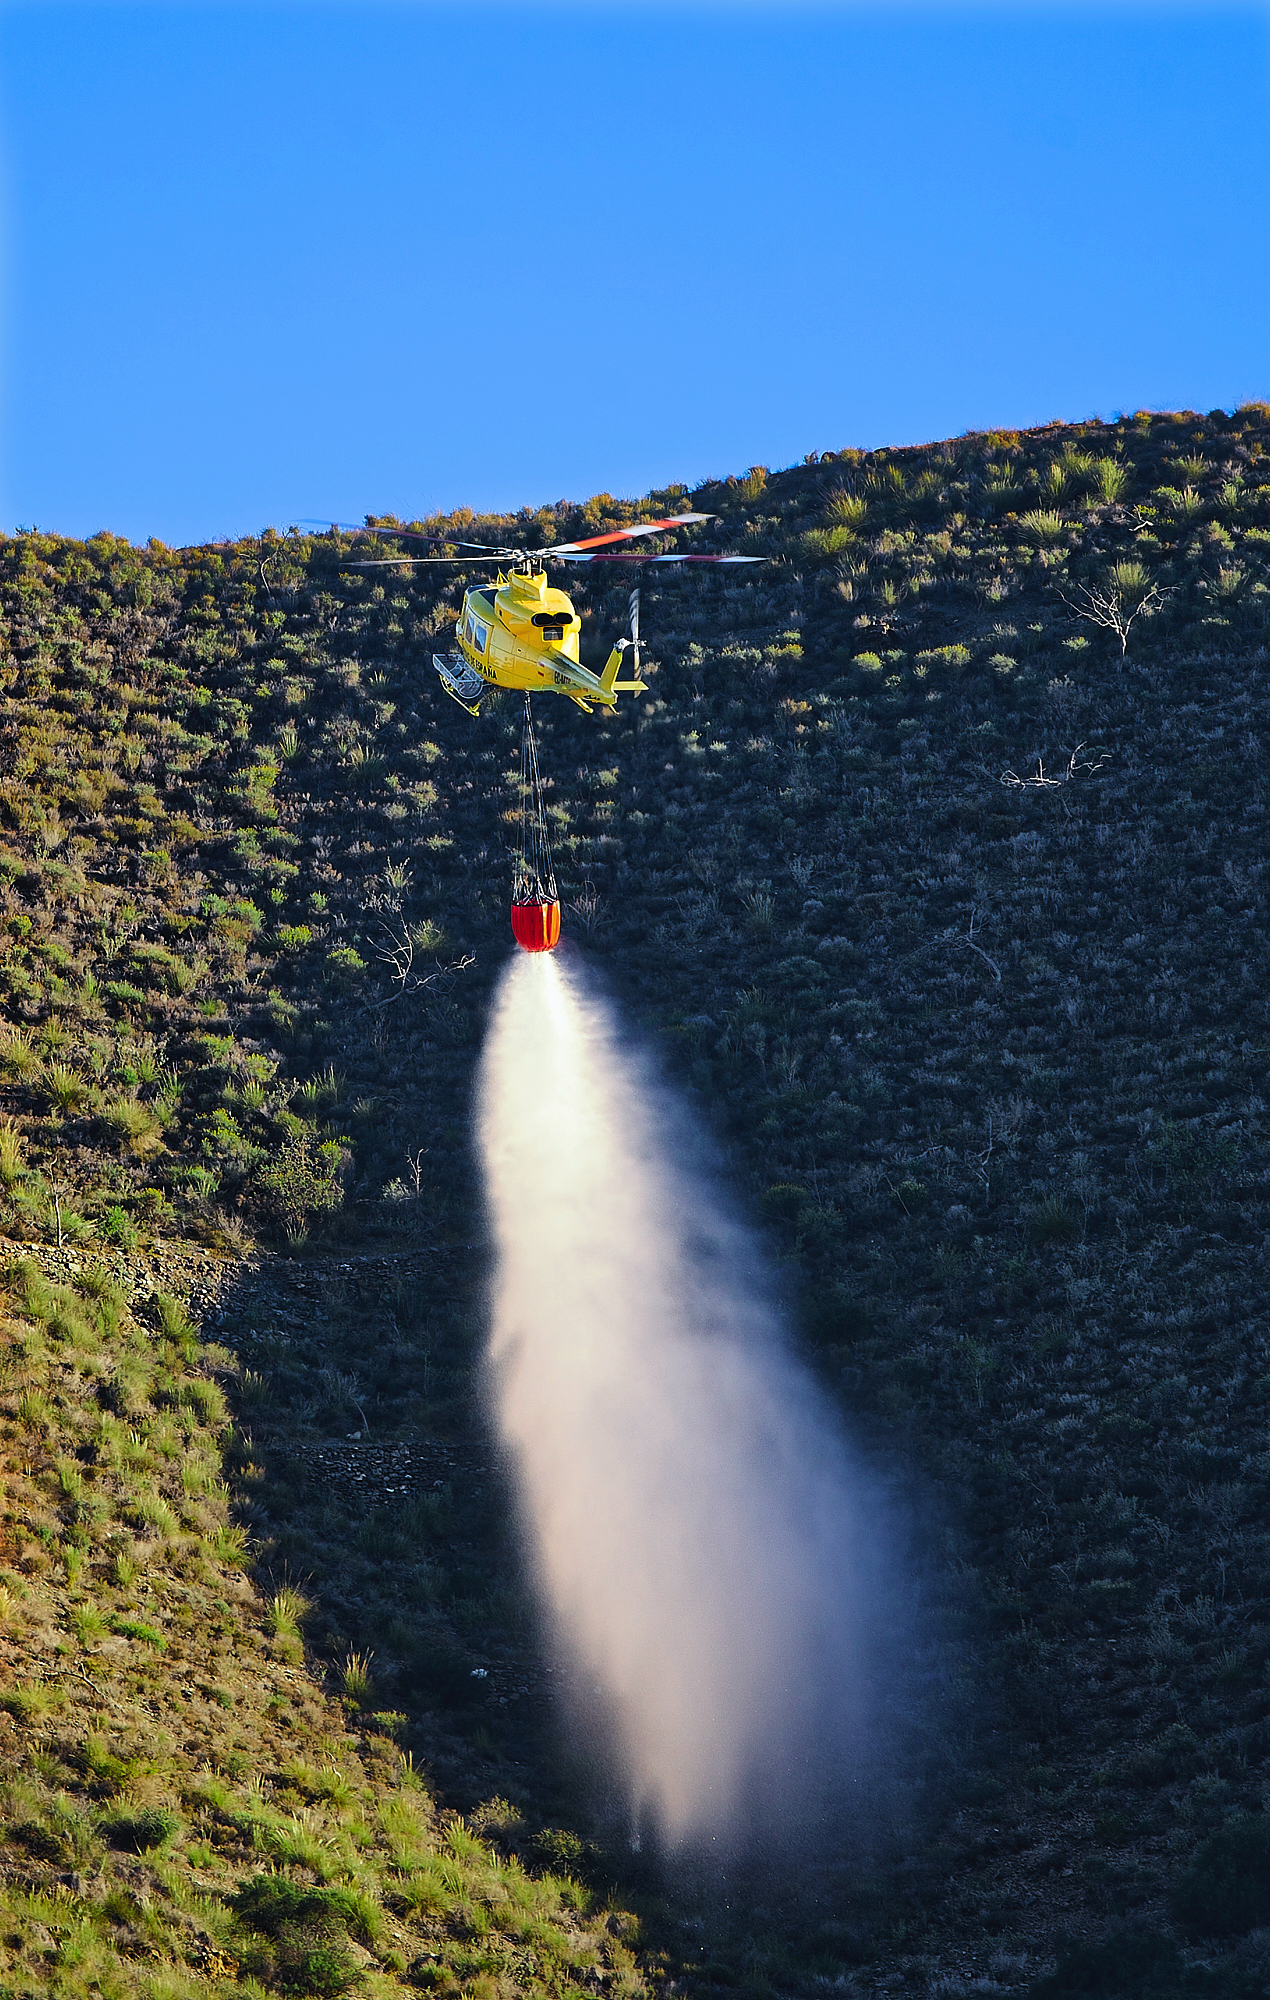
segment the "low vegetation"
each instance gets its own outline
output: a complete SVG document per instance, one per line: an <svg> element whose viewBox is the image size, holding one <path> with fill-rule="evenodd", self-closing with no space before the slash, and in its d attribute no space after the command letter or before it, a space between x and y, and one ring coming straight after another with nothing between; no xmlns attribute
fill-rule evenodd
<svg viewBox="0 0 1270 2000"><path fill-rule="evenodd" d="M0 1994L126 1996L759 1990L1249 1995L1267 1990L1267 1281L1266 650L1270 608L1270 410L1257 406L836 454L695 489L708 541L772 558L745 578L659 571L644 589L653 691L612 718L538 705L567 932L696 1099L790 1282L807 1355L862 1437L917 1496L932 1598L969 1719L912 1786L924 1802L902 1850L862 1869L830 1853L705 1899L593 1841L580 1779L554 1734L548 1682L474 1388L484 1251L467 1133L472 1070L505 931L517 707L498 703L475 725L438 692L427 658L454 614L463 575L343 569L357 538L289 534L193 550L25 534L0 543L0 1197L5 1325L0 1350L0 1721L5 1789ZM560 540L688 499L677 487L646 500L429 524L469 539ZM628 584L581 581L584 657L607 653Z"/></svg>

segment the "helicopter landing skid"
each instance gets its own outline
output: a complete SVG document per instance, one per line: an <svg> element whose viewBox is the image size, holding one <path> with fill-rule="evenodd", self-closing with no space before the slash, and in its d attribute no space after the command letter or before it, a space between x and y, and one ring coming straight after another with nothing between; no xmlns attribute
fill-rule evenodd
<svg viewBox="0 0 1270 2000"><path fill-rule="evenodd" d="M447 693L472 715L479 715L480 702L487 690L485 682L457 653L442 657L434 653L432 657L434 667Z"/></svg>

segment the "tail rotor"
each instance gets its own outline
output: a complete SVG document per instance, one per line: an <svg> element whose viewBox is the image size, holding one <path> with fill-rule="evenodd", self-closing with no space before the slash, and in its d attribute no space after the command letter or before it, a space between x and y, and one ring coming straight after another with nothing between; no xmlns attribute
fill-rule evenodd
<svg viewBox="0 0 1270 2000"><path fill-rule="evenodd" d="M641 693L646 692L646 684L640 679L640 590L637 585L630 593L628 604L630 637L623 635L616 640L601 678L601 689L606 697L622 692ZM629 678L617 679L619 671L628 672Z"/></svg>

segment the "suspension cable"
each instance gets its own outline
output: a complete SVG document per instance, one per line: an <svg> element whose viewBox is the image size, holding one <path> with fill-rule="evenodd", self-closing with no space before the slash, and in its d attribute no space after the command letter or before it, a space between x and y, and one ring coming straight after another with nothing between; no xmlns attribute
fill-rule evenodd
<svg viewBox="0 0 1270 2000"><path fill-rule="evenodd" d="M512 902L517 904L551 902L559 899L550 851L547 820L537 755L530 696L526 694L520 761L520 810Z"/></svg>

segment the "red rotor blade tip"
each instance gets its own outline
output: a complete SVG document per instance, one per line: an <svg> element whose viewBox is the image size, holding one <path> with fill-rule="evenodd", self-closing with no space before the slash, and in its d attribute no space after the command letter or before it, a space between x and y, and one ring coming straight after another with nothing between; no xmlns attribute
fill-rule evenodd
<svg viewBox="0 0 1270 2000"><path fill-rule="evenodd" d="M681 525L695 524L717 518L716 516L696 513L687 513L651 522L638 524L601 535L551 547L542 553L556 555L584 551L617 541L656 534Z"/></svg>

